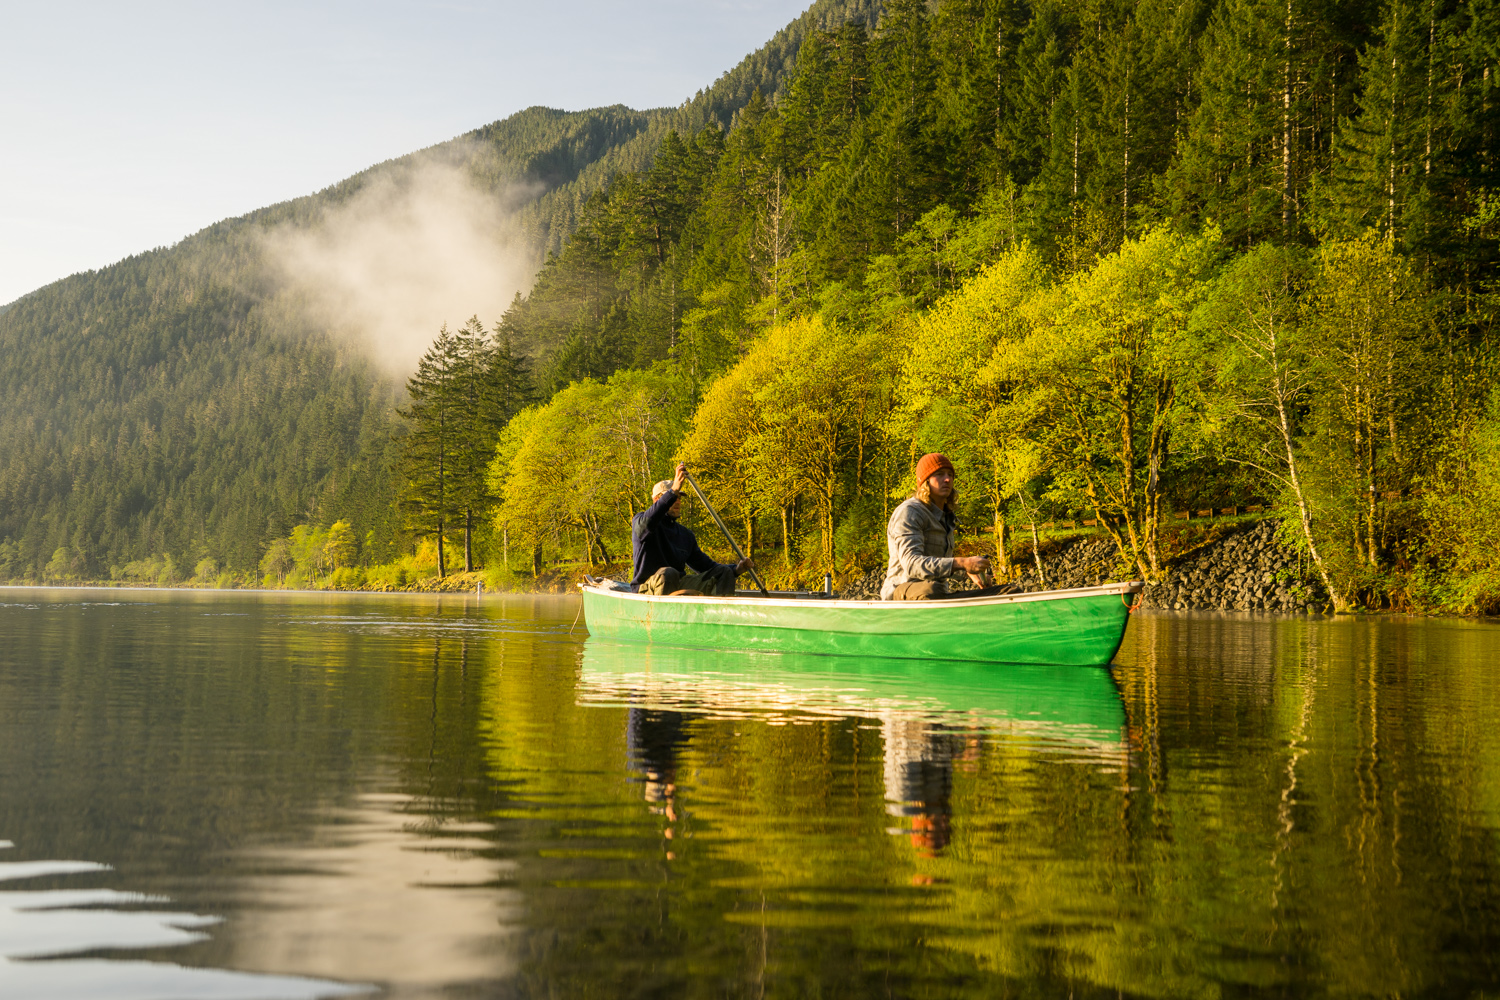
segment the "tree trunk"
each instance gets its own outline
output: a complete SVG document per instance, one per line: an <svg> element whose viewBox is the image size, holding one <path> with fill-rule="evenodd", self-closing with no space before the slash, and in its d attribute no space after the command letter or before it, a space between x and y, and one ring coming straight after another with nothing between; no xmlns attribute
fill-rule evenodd
<svg viewBox="0 0 1500 1000"><path fill-rule="evenodd" d="M1033 542L1033 550L1034 562L1040 587L1045 588L1047 581L1040 554L1040 542L1035 515L1031 515L1031 531Z"/></svg>
<svg viewBox="0 0 1500 1000"><path fill-rule="evenodd" d="M472 550L473 516L472 510L465 510L464 551L465 573L472 573L474 569Z"/></svg>
<svg viewBox="0 0 1500 1000"><path fill-rule="evenodd" d="M790 537L792 528L790 505L783 504L779 509L782 532L784 565L789 569L791 565Z"/></svg>
<svg viewBox="0 0 1500 1000"><path fill-rule="evenodd" d="M1012 574L1008 551L1007 526L1003 516L1001 508L998 504L994 510L994 530L996 554L996 561L999 573L1007 580L1011 578Z"/></svg>
<svg viewBox="0 0 1500 1000"><path fill-rule="evenodd" d="M1122 168L1122 237L1128 239L1129 215L1129 177L1130 155L1130 80L1128 72L1125 83L1124 125L1124 148Z"/></svg>
<svg viewBox="0 0 1500 1000"><path fill-rule="evenodd" d="M440 579L445 578L445 556L444 533L444 523L440 520L438 524L437 535L437 552L438 574Z"/></svg>
<svg viewBox="0 0 1500 1000"><path fill-rule="evenodd" d="M589 511L585 516L585 526L590 542L589 563L591 568L595 565L592 553L593 546L597 545L602 563L607 565L610 560L608 552L602 537L602 532L597 515Z"/></svg>
<svg viewBox="0 0 1500 1000"><path fill-rule="evenodd" d="M1283 238L1289 238L1291 230L1290 220L1291 204L1290 181L1291 168L1290 155L1291 128L1290 101L1291 90L1292 12L1291 0L1287 0L1284 28L1284 44L1282 100L1282 157L1281 170L1282 232Z"/></svg>
<svg viewBox="0 0 1500 1000"><path fill-rule="evenodd" d="M1278 428L1287 461L1289 480L1298 507L1300 523L1309 554L1330 597L1336 613L1348 612L1349 601L1335 585L1314 540L1310 508L1301 484L1286 404L1278 387L1277 409L1279 419Z"/></svg>

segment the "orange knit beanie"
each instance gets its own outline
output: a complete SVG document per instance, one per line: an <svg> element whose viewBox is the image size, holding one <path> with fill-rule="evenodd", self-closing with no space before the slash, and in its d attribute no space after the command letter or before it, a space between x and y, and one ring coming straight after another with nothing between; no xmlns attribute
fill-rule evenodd
<svg viewBox="0 0 1500 1000"><path fill-rule="evenodd" d="M919 486L940 469L945 468L956 476L956 472L951 462L946 455L939 453L929 453L920 458L916 467L916 480Z"/></svg>

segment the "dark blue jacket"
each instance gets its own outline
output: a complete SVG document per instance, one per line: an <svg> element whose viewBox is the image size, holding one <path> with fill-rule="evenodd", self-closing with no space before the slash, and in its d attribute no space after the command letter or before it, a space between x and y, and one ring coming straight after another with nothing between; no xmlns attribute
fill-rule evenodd
<svg viewBox="0 0 1500 1000"><path fill-rule="evenodd" d="M634 571L631 583L636 586L641 585L663 566L670 566L682 573L687 565L701 572L718 564L702 551L693 532L667 513L681 494L669 488L646 509L632 519L632 548Z"/></svg>

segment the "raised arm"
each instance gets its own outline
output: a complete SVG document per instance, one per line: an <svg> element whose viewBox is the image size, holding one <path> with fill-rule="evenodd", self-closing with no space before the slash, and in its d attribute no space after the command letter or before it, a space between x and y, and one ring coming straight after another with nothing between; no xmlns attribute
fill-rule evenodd
<svg viewBox="0 0 1500 1000"><path fill-rule="evenodd" d="M669 489L663 493L646 508L645 513L647 523L654 526L659 520L665 516L680 495L675 489Z"/></svg>

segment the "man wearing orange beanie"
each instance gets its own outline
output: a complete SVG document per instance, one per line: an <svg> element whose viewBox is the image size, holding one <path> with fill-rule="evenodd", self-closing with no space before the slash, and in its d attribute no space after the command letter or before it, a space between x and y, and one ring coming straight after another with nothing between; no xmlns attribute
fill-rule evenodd
<svg viewBox="0 0 1500 1000"><path fill-rule="evenodd" d="M888 523L887 535L889 560L880 598L886 600L931 600L948 596L947 579L965 573L981 588L990 562L985 556L954 558L954 535L957 522L952 508L956 499L955 470L949 459L940 452L921 456L916 467L916 490L912 496L897 506Z"/></svg>

